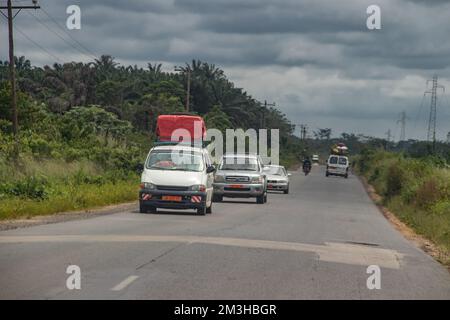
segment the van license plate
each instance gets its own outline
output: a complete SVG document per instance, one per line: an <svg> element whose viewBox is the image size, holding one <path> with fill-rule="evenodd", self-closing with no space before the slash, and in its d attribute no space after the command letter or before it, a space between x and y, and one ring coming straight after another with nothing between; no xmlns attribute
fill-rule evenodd
<svg viewBox="0 0 450 320"><path fill-rule="evenodd" d="M178 202L182 201L182 197L180 196L162 196L162 200L169 201L174 201Z"/></svg>

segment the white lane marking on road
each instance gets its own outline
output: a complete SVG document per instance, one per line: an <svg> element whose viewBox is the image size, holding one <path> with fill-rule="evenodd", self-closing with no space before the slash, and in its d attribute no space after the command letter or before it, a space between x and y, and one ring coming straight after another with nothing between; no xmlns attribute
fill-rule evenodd
<svg viewBox="0 0 450 320"><path fill-rule="evenodd" d="M128 277L111 289L113 291L120 291L127 287L129 285L137 279L139 278L138 276L134 275Z"/></svg>
<svg viewBox="0 0 450 320"><path fill-rule="evenodd" d="M230 246L252 248L309 252L317 254L321 261L367 266L372 265L394 269L399 269L404 255L394 250L344 243L326 243L323 245L317 245L300 243L249 239L213 237L189 236L160 236L132 235L56 235L52 236L0 236L0 244L11 243L59 242L164 242L176 242L192 244L197 243Z"/></svg>

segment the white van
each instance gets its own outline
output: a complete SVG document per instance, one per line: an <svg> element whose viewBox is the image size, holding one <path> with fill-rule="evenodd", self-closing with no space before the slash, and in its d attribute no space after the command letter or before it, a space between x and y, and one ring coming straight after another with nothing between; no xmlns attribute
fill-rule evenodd
<svg viewBox="0 0 450 320"><path fill-rule="evenodd" d="M346 178L348 178L349 163L348 157L339 155L330 155L327 161L326 174L326 176L333 175L342 176Z"/></svg>
<svg viewBox="0 0 450 320"><path fill-rule="evenodd" d="M207 150L202 148L189 146L177 145L166 145L154 147L150 151L146 160L141 178L141 190L139 191L140 213L150 212L155 213L158 208L185 209L195 209L200 216L212 212L212 206L213 184L215 168L212 165L211 159Z"/></svg>

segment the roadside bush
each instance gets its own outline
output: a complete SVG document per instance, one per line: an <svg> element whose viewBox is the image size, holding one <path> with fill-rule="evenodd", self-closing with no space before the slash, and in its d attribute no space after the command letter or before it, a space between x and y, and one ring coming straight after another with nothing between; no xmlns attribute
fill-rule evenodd
<svg viewBox="0 0 450 320"><path fill-rule="evenodd" d="M13 196L37 200L42 200L48 198L48 193L45 186L48 186L48 181L43 177L30 176L14 182L9 182L0 184L0 193L3 197L8 196Z"/></svg>
<svg viewBox="0 0 450 320"><path fill-rule="evenodd" d="M397 195L399 195L402 190L402 187L405 181L405 174L401 165L400 161L395 163L394 163L389 166L386 175L386 186L385 195L386 197L391 198Z"/></svg>

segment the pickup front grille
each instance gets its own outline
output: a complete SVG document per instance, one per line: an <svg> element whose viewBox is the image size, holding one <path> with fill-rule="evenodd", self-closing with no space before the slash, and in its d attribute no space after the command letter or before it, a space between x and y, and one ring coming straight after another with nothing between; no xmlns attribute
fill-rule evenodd
<svg viewBox="0 0 450 320"><path fill-rule="evenodd" d="M250 180L250 178L246 176L227 176L226 179L227 182L241 182L239 183L249 182Z"/></svg>

